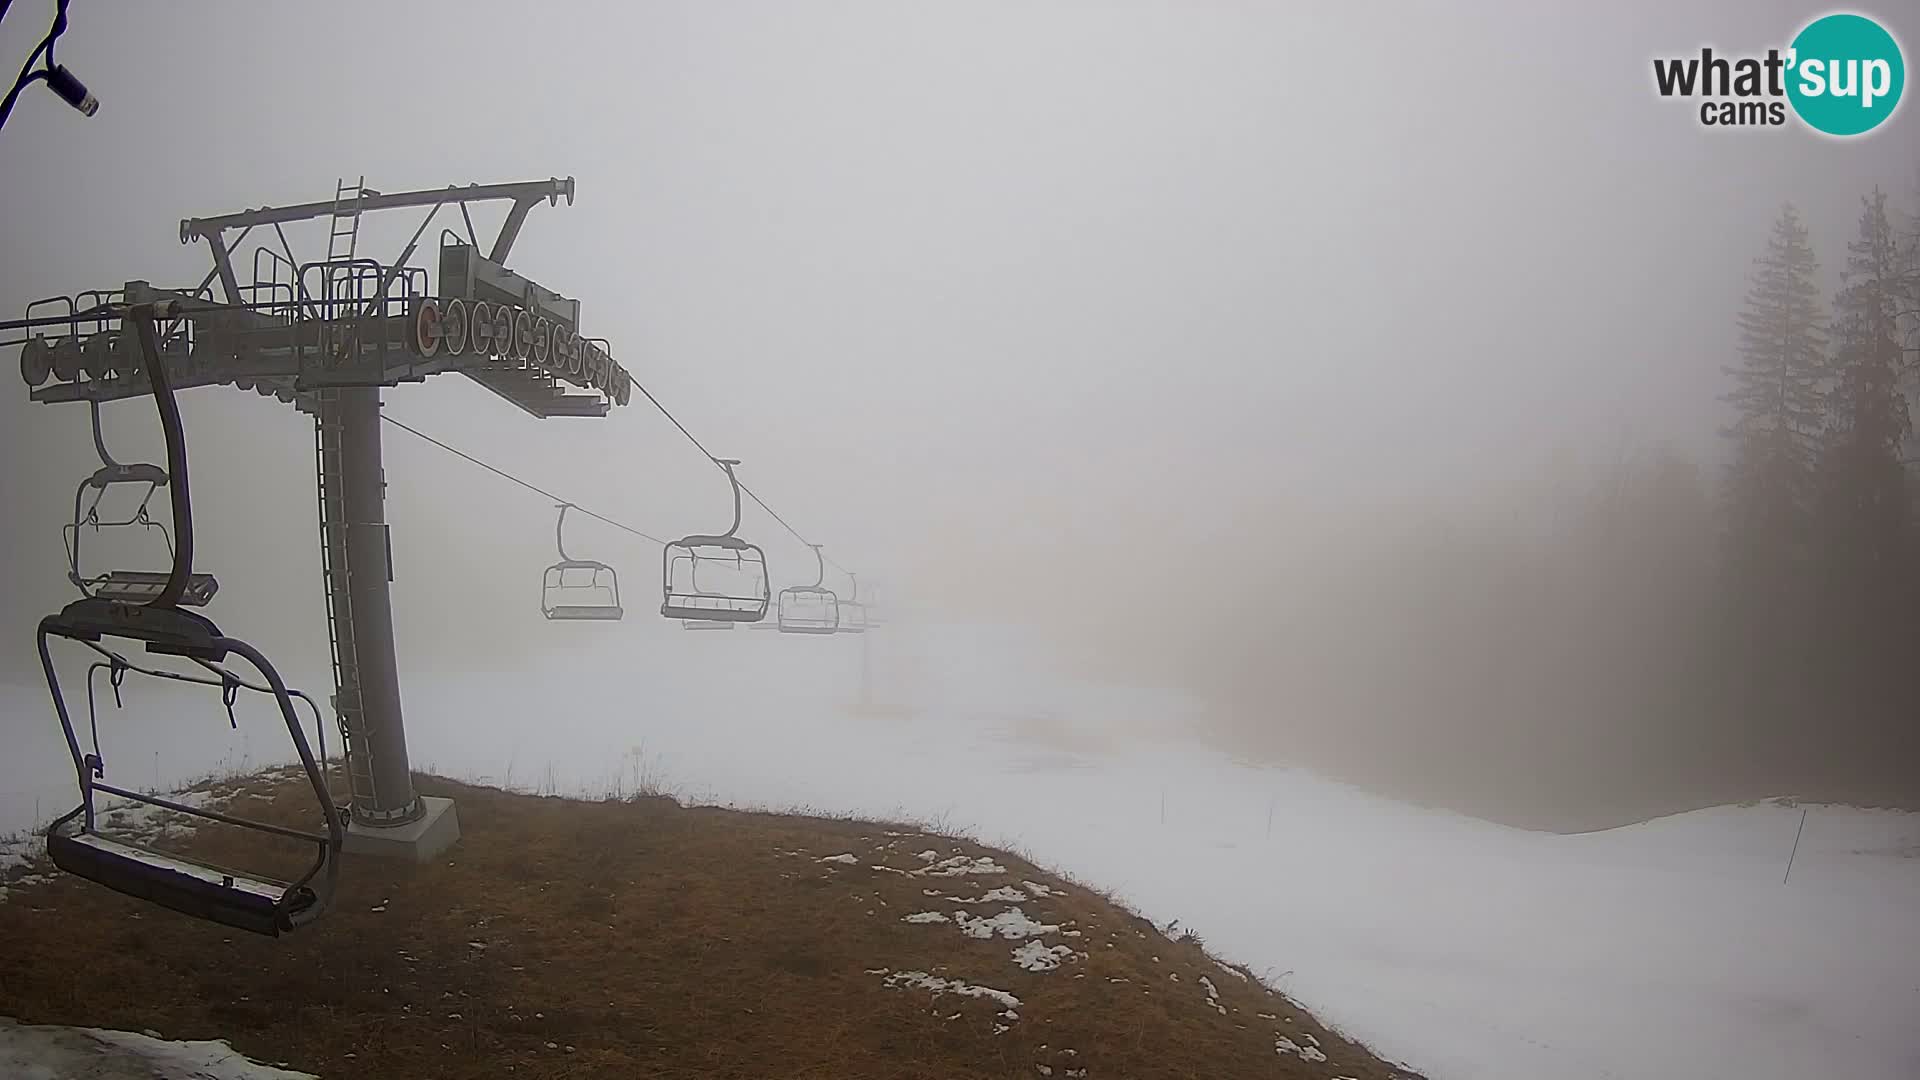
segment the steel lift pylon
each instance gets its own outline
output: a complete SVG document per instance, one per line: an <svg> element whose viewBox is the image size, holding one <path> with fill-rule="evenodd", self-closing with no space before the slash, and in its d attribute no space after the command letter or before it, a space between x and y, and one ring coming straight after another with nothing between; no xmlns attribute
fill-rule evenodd
<svg viewBox="0 0 1920 1080"><path fill-rule="evenodd" d="M573 178L385 193L368 188L363 179L339 182L331 200L182 220L180 243L207 242L213 269L192 289L158 289L143 281L34 303L21 320L0 323L0 346L20 345L22 373L36 402L104 402L153 392L117 312L134 305L161 305L169 315L156 329L159 354L172 389L228 384L276 398L314 416L322 570L335 689L331 699L346 749L346 850L426 860L458 839L459 825L451 801L417 795L408 760L391 614L392 563L381 449L381 389L443 373L460 373L535 417L603 417L628 401L631 380L600 339L579 335L579 302L545 288L505 264L532 207L574 200ZM403 249L388 262L368 257L361 223L369 214L412 208L425 212ZM321 219L328 223L326 258L300 262L284 226ZM441 229L434 285L428 267L412 263L421 238L444 212L463 230ZM509 204L503 223L483 253L470 208L499 201ZM268 240L252 251L251 283L242 284L234 255L255 230Z"/></svg>

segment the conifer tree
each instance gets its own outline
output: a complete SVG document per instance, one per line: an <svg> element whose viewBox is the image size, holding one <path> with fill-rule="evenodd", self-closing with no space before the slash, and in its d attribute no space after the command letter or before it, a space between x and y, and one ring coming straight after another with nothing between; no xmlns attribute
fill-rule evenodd
<svg viewBox="0 0 1920 1080"><path fill-rule="evenodd" d="M1904 351L1900 324L1904 286L1901 244L1888 214L1886 194L1877 190L1863 201L1859 236L1851 243L1841 291L1835 298L1832 328L1834 381L1829 399L1828 428L1821 464L1822 514L1830 528L1838 583L1851 592L1862 589L1897 589L1907 568L1910 518L1901 454L1912 427L1908 403L1900 385Z"/></svg>
<svg viewBox="0 0 1920 1080"><path fill-rule="evenodd" d="M1813 480L1822 429L1822 383L1825 373L1823 314L1816 277L1818 266L1806 229L1792 204L1782 207L1763 253L1755 262L1745 303L1737 318L1740 334L1740 364L1727 369L1735 386L1726 396L1737 416L1725 432L1737 442L1729 482L1730 537L1735 566L1749 574L1771 579L1805 562L1814 503Z"/></svg>

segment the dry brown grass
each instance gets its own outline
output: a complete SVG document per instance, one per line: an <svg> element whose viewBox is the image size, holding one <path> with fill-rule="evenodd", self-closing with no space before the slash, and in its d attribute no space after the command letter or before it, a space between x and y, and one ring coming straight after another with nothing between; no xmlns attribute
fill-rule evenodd
<svg viewBox="0 0 1920 1080"><path fill-rule="evenodd" d="M1246 974L1227 971L1193 939L1173 940L1108 899L1004 852L903 826L684 807L666 798L589 802L516 794L423 777L421 791L456 798L465 838L428 866L348 858L334 910L318 924L277 942L192 921L70 877L14 888L0 909L0 1013L24 1021L153 1030L171 1039L225 1038L246 1055L334 1078L620 1077L1061 1078L1339 1077L1414 1080ZM955 923L904 923L908 913L968 911L989 918L1014 902L959 903L1008 886L1029 894L1016 905L1030 918L1059 927L1040 939L1076 952L1054 971L1023 971L1011 957L1022 941L968 937ZM888 983L886 975L911 970L1017 995L1016 1020L999 1001ZM282 777L251 782L247 810L299 822L295 788ZM181 842L205 856L233 861L251 840L210 825ZM924 852L991 859L1005 871L942 877L925 874ZM1275 1049L1278 1037L1324 1053L1324 1062ZM1054 895L1035 897L1025 881L1052 887ZM1210 1006L1202 976L1217 989L1219 1008ZM858 865L821 861L848 852Z"/></svg>

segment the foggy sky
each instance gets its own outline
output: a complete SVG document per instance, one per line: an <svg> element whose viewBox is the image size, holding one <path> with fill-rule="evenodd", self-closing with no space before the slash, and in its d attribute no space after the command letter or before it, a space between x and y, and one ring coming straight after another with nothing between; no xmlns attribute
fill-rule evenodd
<svg viewBox="0 0 1920 1080"><path fill-rule="evenodd" d="M1830 281L1872 186L1908 197L1920 158L1912 103L1875 136L1846 144L1788 131L1714 132L1651 90L1651 57L1779 45L1814 11L1800 4L1728 1L1602 5L1145 3L969 4L330 4L324 18L291 3L76 4L58 54L103 103L87 120L32 87L0 136L0 308L137 278L190 287L208 268L205 247L177 244L179 218L327 198L341 173L382 190L576 176L577 204L535 208L509 264L582 302L582 333L610 337L615 356L789 520L840 562L933 603L1024 600L1009 615L1046 620L1127 581L1173 581L1193 544L1224 542L1255 560L1284 549L1289 521L1499 497L1556 447L1604 457L1623 442L1670 442L1711 461L1745 273L1783 199L1799 204ZM204 551L239 610L293 647L320 640L310 422L287 406L229 388L184 393ZM446 635L526 634L553 527L548 503L390 430L387 441L404 661ZM725 527L725 482L639 397L604 421L535 421L456 375L388 392L388 412L584 505L663 536ZM67 599L58 540L73 485L94 466L82 407L34 407L18 382L1 397L5 666L19 671L33 618ZM658 550L585 522L568 547L620 565L634 611L650 612ZM743 532L767 545L777 586L813 576L807 552L751 507ZM14 65L43 33L53 5L19 0L0 27L0 57ZM150 404L108 406L113 440L159 458ZM401 210L368 219L362 253L391 259L419 217ZM303 259L324 255L325 223L292 234ZM1912 53L1920 25L1884 10Z"/></svg>

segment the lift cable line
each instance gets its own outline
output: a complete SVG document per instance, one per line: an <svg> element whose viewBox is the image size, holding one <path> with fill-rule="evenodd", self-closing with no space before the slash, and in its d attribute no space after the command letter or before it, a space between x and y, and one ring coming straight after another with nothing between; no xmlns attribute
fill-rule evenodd
<svg viewBox="0 0 1920 1080"><path fill-rule="evenodd" d="M520 486L557 504L564 504L572 510L633 535L665 547L668 542L627 524L589 509L478 458L383 412L381 418L387 423L464 460ZM810 543L742 483L738 487L798 539L814 551L818 559L835 566L852 579L852 574L833 560L824 556L820 545ZM704 454L706 449L636 381L631 384L660 410ZM730 470L718 459L711 459L724 473Z"/></svg>
<svg viewBox="0 0 1920 1080"><path fill-rule="evenodd" d="M758 494L734 477L728 465L714 455L648 390L629 372L628 377L629 384L661 413L710 462L728 474L738 489L770 516L804 546L818 550L818 545L813 544L802 534L768 505ZM845 567L829 557L821 556L825 562L833 565L843 573L850 573Z"/></svg>
<svg viewBox="0 0 1920 1080"><path fill-rule="evenodd" d="M564 504L574 511L656 544L664 545L666 541L633 527L595 512L462 451L405 423L383 413L382 420L416 437L558 504Z"/></svg>
<svg viewBox="0 0 1920 1080"><path fill-rule="evenodd" d="M541 488L540 484L535 484L529 480L523 480L502 468L498 465L494 465L462 450L429 434L403 421L398 421L383 411L380 414L380 419L417 438L423 442L429 442L440 449L473 465L477 465L500 479L509 480L546 500L550 500L558 505L564 505L577 513L583 513L595 521L618 529L631 534L654 544L659 544L660 548L667 548L671 544L665 540L660 540L659 536L654 536L649 532L644 532L621 521L617 521L601 513L596 513L587 507L557 495L545 488ZM747 492L747 484L739 484L739 480L735 480L735 484L756 503L770 515L787 528L787 532L793 532L793 536L797 536L801 542L812 549L816 558L827 563L832 563L850 578L852 577L852 573L837 563L833 563L833 559L828 559L820 549L820 544L809 544L804 537L792 527L780 519L780 515L773 511L752 492ZM732 472L728 467L729 463L725 463L720 459L714 459L714 465L718 465L723 473L728 473L732 478ZM674 427L680 427L680 421L674 421ZM693 440L692 434L687 434L688 440ZM646 400L654 400L650 393ZM639 382L634 382L634 386L639 389ZM660 409L661 413L666 413L666 409ZM641 394L645 394L645 390L641 389ZM672 419L672 415L668 415L668 419ZM695 442L695 446L699 446L699 442ZM816 586L821 583L816 580ZM655 402L658 408L660 406ZM681 430L685 430L683 426Z"/></svg>
<svg viewBox="0 0 1920 1080"><path fill-rule="evenodd" d="M578 504L565 499L476 458L383 413L382 420L555 502L567 502L575 511L632 534L663 546L667 542L613 519L594 512ZM698 452L717 468L732 475L727 467L639 381L629 373L628 381L633 390L639 393L679 431ZM736 480L739 490L771 517L804 546L814 550L818 548L743 482ZM851 572L835 560L822 554L821 559L851 577Z"/></svg>

